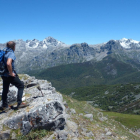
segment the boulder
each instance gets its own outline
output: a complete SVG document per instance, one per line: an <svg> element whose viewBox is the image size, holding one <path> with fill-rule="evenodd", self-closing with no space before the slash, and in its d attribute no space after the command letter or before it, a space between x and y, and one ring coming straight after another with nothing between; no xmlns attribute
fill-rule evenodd
<svg viewBox="0 0 140 140"><path fill-rule="evenodd" d="M28 78L27 82L29 86L30 85L34 83L34 81L42 85L39 85L44 92L44 96L42 96L40 92L37 88L36 86L32 86L26 89L25 88L26 94L27 93L32 96L26 97L28 98L23 97L24 100L29 103L29 106L25 108L20 109L16 112L10 113L10 110L9 113L11 115L1 114L1 117L0 124L4 124L7 127L11 129L20 129L21 133L24 135L28 134L32 129L38 129L56 130L60 130L64 129L65 123L66 118L65 107L63 104L63 98L61 94L55 91L55 88L51 87L51 84L44 80L37 80L33 78ZM17 100L17 90L12 85L11 89L8 94L8 102L15 101Z"/></svg>
<svg viewBox="0 0 140 140"><path fill-rule="evenodd" d="M76 114L76 113L75 109L71 108L70 111L72 114Z"/></svg>
<svg viewBox="0 0 140 140"><path fill-rule="evenodd" d="M72 132L76 132L78 127L76 123L72 121L68 120L66 122L68 129L74 131Z"/></svg>
<svg viewBox="0 0 140 140"><path fill-rule="evenodd" d="M102 112L99 112L97 115L99 120L103 122L103 121L107 121L109 119L106 117L104 117Z"/></svg>
<svg viewBox="0 0 140 140"><path fill-rule="evenodd" d="M65 119L63 115L63 113L64 109L60 102L56 101L53 101L45 102L45 99L41 98L43 99L35 99L33 103L30 105L35 106L32 108L30 108L31 106L29 108L29 112L28 112L25 110L23 111L17 115L10 118L10 119L5 121L4 124L8 127L12 129L21 129L22 134L26 135L27 134L29 133L31 129L42 128L44 128L50 130L61 129L65 124ZM36 104L36 105L34 104L35 102ZM42 105L41 103L42 101Z"/></svg>
<svg viewBox="0 0 140 140"><path fill-rule="evenodd" d="M111 136L112 134L109 130L106 134L107 136Z"/></svg>
<svg viewBox="0 0 140 140"><path fill-rule="evenodd" d="M89 120L93 121L93 114L87 114L83 116L86 116L84 117L91 119Z"/></svg>

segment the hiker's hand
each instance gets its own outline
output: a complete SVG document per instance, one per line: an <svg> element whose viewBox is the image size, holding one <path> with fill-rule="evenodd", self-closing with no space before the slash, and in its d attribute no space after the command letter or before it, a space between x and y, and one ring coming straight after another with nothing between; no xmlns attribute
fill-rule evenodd
<svg viewBox="0 0 140 140"><path fill-rule="evenodd" d="M13 73L8 74L13 77L15 77L15 74Z"/></svg>

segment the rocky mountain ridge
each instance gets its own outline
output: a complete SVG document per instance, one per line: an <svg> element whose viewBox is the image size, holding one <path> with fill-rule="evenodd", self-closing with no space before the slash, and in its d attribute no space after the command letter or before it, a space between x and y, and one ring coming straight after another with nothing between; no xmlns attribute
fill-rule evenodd
<svg viewBox="0 0 140 140"><path fill-rule="evenodd" d="M93 60L94 61L102 61L102 59L109 55L111 55L120 61L131 64L133 67L137 67L139 70L140 58L140 52L139 54L140 48L140 42L130 39L112 40L111 40L106 43L99 44L95 45L89 45L86 43L67 45L51 37L47 37L49 38L46 38L42 41L36 40L36 39L24 41L22 40L15 40L16 44L16 49L15 53L17 58L16 63L16 67L17 71L21 73L28 72L34 70L39 70L64 64L76 63L80 63ZM6 44L0 44L0 48L4 48Z"/></svg>
<svg viewBox="0 0 140 140"><path fill-rule="evenodd" d="M138 41L131 39L121 38L123 39L119 40L120 43L122 47L129 49L132 49L133 47L136 48L134 47L139 48L140 48L140 41Z"/></svg>
<svg viewBox="0 0 140 140"><path fill-rule="evenodd" d="M46 80L39 80L34 77L30 77L29 75L20 75L21 80L23 81L26 87L24 91L24 95L23 100L29 103L29 106L23 109L15 110L15 105L17 93L17 89L11 85L8 95L8 100L9 104L13 105L12 109L7 112L0 112L0 139L5 139L28 140L32 139L37 140L37 139L48 140L68 140L66 139L75 140L97 139L95 140L110 139L114 140L136 139L136 140L140 139L139 130L134 132L118 122L103 115L103 113L93 107L89 105L85 102L79 102L67 96L62 97L62 95L56 91L54 87L52 87L51 83ZM0 81L0 84L2 84L2 81Z"/></svg>

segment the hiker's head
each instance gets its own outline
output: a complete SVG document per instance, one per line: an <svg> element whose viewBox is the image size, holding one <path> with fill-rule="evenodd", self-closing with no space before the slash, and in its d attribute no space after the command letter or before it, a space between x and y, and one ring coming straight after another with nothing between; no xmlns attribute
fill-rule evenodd
<svg viewBox="0 0 140 140"><path fill-rule="evenodd" d="M13 41L9 41L9 43L8 41L6 45L9 49L10 48L14 51L15 51L15 47L16 43Z"/></svg>

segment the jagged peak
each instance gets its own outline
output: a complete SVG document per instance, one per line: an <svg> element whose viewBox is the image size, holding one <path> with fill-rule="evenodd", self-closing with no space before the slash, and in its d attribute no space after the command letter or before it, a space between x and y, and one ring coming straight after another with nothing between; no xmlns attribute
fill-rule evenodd
<svg viewBox="0 0 140 140"><path fill-rule="evenodd" d="M56 41L54 42L58 41L54 38L50 36L48 37L47 37L43 40L48 42L53 41L53 42Z"/></svg>
<svg viewBox="0 0 140 140"><path fill-rule="evenodd" d="M132 39L123 38L118 41L125 42L129 42L134 43L138 43L140 42Z"/></svg>
<svg viewBox="0 0 140 140"><path fill-rule="evenodd" d="M33 41L40 41L36 39L32 39L34 40L30 40Z"/></svg>
<svg viewBox="0 0 140 140"><path fill-rule="evenodd" d="M137 47L140 47L140 42L132 39L123 38L119 40L117 41L119 41L121 46L125 48L131 48L131 44L137 44Z"/></svg>
<svg viewBox="0 0 140 140"><path fill-rule="evenodd" d="M120 39L120 41L127 41L129 39L125 38L121 38L123 39Z"/></svg>

